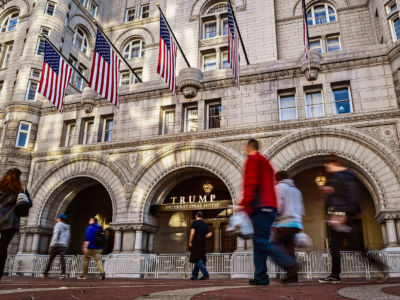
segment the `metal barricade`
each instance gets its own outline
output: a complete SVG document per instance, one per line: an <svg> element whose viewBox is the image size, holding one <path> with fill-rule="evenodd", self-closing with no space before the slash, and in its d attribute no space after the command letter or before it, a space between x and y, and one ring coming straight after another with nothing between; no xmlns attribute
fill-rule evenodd
<svg viewBox="0 0 400 300"><path fill-rule="evenodd" d="M17 254L14 258L12 265L9 272L9 276L16 276L14 275L23 276L35 276L37 272L38 267L37 264L38 255L26 254Z"/></svg>
<svg viewBox="0 0 400 300"><path fill-rule="evenodd" d="M181 274L188 277L191 272L189 260L189 256L186 252L181 254L161 254L157 256L156 267L156 278L163 274Z"/></svg>
<svg viewBox="0 0 400 300"><path fill-rule="evenodd" d="M65 257L66 269L66 275L70 277L75 277L75 267L77 263L77 259L76 256L72 255L66 255ZM50 257L50 255L38 255L37 258L35 270L36 270L35 276L39 276L40 274L44 273L45 269ZM61 273L61 269L60 256L57 256L54 260L52 264L51 268L49 271L49 275L60 275Z"/></svg>
<svg viewBox="0 0 400 300"><path fill-rule="evenodd" d="M108 262L106 269L105 267L106 272L109 277L131 277L142 278L147 277L151 275L155 275L156 271L156 255L144 254L125 254L118 254L114 255L110 255L105 262Z"/></svg>
<svg viewBox="0 0 400 300"><path fill-rule="evenodd" d="M16 255L8 255L8 256L5 263L4 274L6 274L10 276L11 276L11 272L13 267L15 256Z"/></svg>
<svg viewBox="0 0 400 300"><path fill-rule="evenodd" d="M84 257L84 255L77 255L76 258L76 262L74 270L75 277L82 274L82 269ZM100 273L98 269L95 261L93 257L92 257L88 265L88 275L99 275ZM107 255L101 255L102 265L104 269L107 265L106 262Z"/></svg>
<svg viewBox="0 0 400 300"><path fill-rule="evenodd" d="M206 264L208 272L211 274L217 274L226 275L231 273L231 258L232 254L230 253L211 253L207 254L207 264Z"/></svg>

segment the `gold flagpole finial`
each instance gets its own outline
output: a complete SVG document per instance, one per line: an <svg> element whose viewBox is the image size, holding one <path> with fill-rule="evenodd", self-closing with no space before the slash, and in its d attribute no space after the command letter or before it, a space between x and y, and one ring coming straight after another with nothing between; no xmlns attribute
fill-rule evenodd
<svg viewBox="0 0 400 300"><path fill-rule="evenodd" d="M158 3L157 1L156 6L159 7L160 5L159 1Z"/></svg>

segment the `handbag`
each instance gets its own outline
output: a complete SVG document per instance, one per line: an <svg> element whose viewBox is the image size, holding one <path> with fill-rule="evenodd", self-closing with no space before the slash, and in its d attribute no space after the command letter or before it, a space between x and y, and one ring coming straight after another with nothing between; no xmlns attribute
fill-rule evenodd
<svg viewBox="0 0 400 300"><path fill-rule="evenodd" d="M28 196L25 192L20 192L18 195L15 207L15 213L17 217L27 217L29 214L29 210L32 206L32 203Z"/></svg>
<svg viewBox="0 0 400 300"><path fill-rule="evenodd" d="M313 243L311 238L306 234L304 232L300 232L295 235L295 242L294 240L295 247L302 248L308 248L313 246Z"/></svg>
<svg viewBox="0 0 400 300"><path fill-rule="evenodd" d="M235 212L230 218L229 223L226 230L229 231L235 232L238 236L244 239L249 239L253 237L254 231L251 220L250 219L246 213L242 211L238 211L240 212Z"/></svg>

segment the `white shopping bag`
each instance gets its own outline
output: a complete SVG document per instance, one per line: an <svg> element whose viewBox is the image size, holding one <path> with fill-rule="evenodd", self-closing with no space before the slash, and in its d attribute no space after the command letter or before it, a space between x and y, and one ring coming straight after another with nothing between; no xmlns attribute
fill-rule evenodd
<svg viewBox="0 0 400 300"><path fill-rule="evenodd" d="M226 230L229 231L234 232L239 236L244 239L251 239L254 233L254 230L250 219L246 213L242 211L238 211L240 212L235 212L230 218L229 223Z"/></svg>

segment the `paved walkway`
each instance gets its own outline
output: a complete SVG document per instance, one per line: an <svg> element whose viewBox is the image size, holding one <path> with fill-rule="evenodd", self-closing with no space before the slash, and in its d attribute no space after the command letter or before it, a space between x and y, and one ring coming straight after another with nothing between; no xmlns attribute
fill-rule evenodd
<svg viewBox="0 0 400 300"><path fill-rule="evenodd" d="M81 300L85 299L104 300L136 299L141 300L202 300L206 299L213 300L233 300L240 299L263 300L280 300L285 299L306 300L369 299L389 300L400 299L400 279L392 279L382 284L377 284L373 281L369 281L361 279L346 279L337 285L319 285L316 280L287 285L283 285L277 281L272 281L271 285L252 287L247 285L247 280L231 280L227 279L203 281L193 281L178 279L158 279L110 279L103 281L91 279L83 281L68 279L61 281L57 279L42 279L22 277L5 277L0 283L0 300L21 300L25 299L30 300L66 299Z"/></svg>

